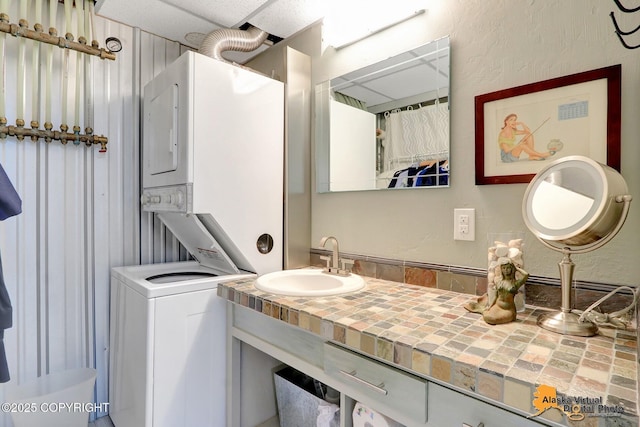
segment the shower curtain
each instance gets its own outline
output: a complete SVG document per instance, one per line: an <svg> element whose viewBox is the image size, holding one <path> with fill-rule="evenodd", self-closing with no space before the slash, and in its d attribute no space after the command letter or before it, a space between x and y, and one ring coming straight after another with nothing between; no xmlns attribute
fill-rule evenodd
<svg viewBox="0 0 640 427"><path fill-rule="evenodd" d="M386 117L386 136L382 142L384 149L383 173L400 169L423 160L436 160L448 158L449 152L449 114L448 103L441 102L436 104L413 109L391 111Z"/></svg>

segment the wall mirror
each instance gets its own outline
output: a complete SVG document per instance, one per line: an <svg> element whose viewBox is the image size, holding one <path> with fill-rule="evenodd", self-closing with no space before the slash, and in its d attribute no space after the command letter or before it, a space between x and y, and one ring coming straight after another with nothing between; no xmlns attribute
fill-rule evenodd
<svg viewBox="0 0 640 427"><path fill-rule="evenodd" d="M440 188L449 186L449 127L450 55L449 36L316 85L316 164L317 192L327 192L411 188Z"/></svg>

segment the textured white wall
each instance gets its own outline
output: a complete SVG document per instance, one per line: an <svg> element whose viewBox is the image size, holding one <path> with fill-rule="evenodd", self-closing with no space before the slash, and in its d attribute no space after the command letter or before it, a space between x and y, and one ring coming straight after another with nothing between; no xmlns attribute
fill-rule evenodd
<svg viewBox="0 0 640 427"><path fill-rule="evenodd" d="M613 283L636 284L640 275L638 259L640 222L640 173L637 162L640 157L638 106L640 87L640 55L635 51L625 49L615 35L609 13L616 8L613 2L600 0L432 0L427 13L339 51L322 47L320 26L314 27L288 42L292 47L312 56L314 84L446 35L451 36L451 188L329 194L315 194L312 200L312 244L317 245L323 235L335 235L344 251L407 260L486 268L487 233L526 231L526 267L532 275L557 277L558 254L543 247L527 229L521 217L521 204L526 184L476 186L474 170L474 97L481 94L620 63L622 67L622 172L636 201L621 234L605 247L592 254L575 256L577 279ZM453 208L476 208L476 242L453 241ZM625 15L616 13L621 26L628 30L640 25L640 13ZM261 58L255 63L268 70L268 58Z"/></svg>

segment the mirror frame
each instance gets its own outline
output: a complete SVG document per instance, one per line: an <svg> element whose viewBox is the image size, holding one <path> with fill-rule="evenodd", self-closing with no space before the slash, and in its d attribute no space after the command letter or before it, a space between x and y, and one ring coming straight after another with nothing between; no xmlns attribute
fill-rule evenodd
<svg viewBox="0 0 640 427"><path fill-rule="evenodd" d="M623 209L622 200L618 201L616 197L628 194L628 187L622 175L610 167L584 156L575 155L561 158L551 163L541 170L528 185L523 198L522 213L525 224L538 239L571 246L582 246L591 244L600 240L610 233L618 221ZM561 174L571 173L571 170L580 171L582 177L587 176L591 179L589 193L582 196L593 197L593 204L577 222L564 228L552 229L541 223L535 218L533 206L535 197L540 189L541 184L555 181L554 185L564 188L561 181L567 181L568 177Z"/></svg>

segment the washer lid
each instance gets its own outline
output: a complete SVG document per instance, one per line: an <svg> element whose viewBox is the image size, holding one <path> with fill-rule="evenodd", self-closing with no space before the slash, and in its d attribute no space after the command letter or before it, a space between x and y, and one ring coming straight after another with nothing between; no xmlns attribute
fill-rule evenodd
<svg viewBox="0 0 640 427"><path fill-rule="evenodd" d="M154 284L162 284L169 283L182 282L191 280L204 279L208 279L214 277L218 277L218 275L212 273L198 272L187 271L185 272L174 272L158 274L153 275L146 278L147 281Z"/></svg>
<svg viewBox="0 0 640 427"><path fill-rule="evenodd" d="M200 220L197 215L190 214L170 213L158 213L158 217L185 247L191 255L195 257L199 263L205 266L223 271L230 274L237 274L241 271L236 264L229 256L222 246Z"/></svg>

